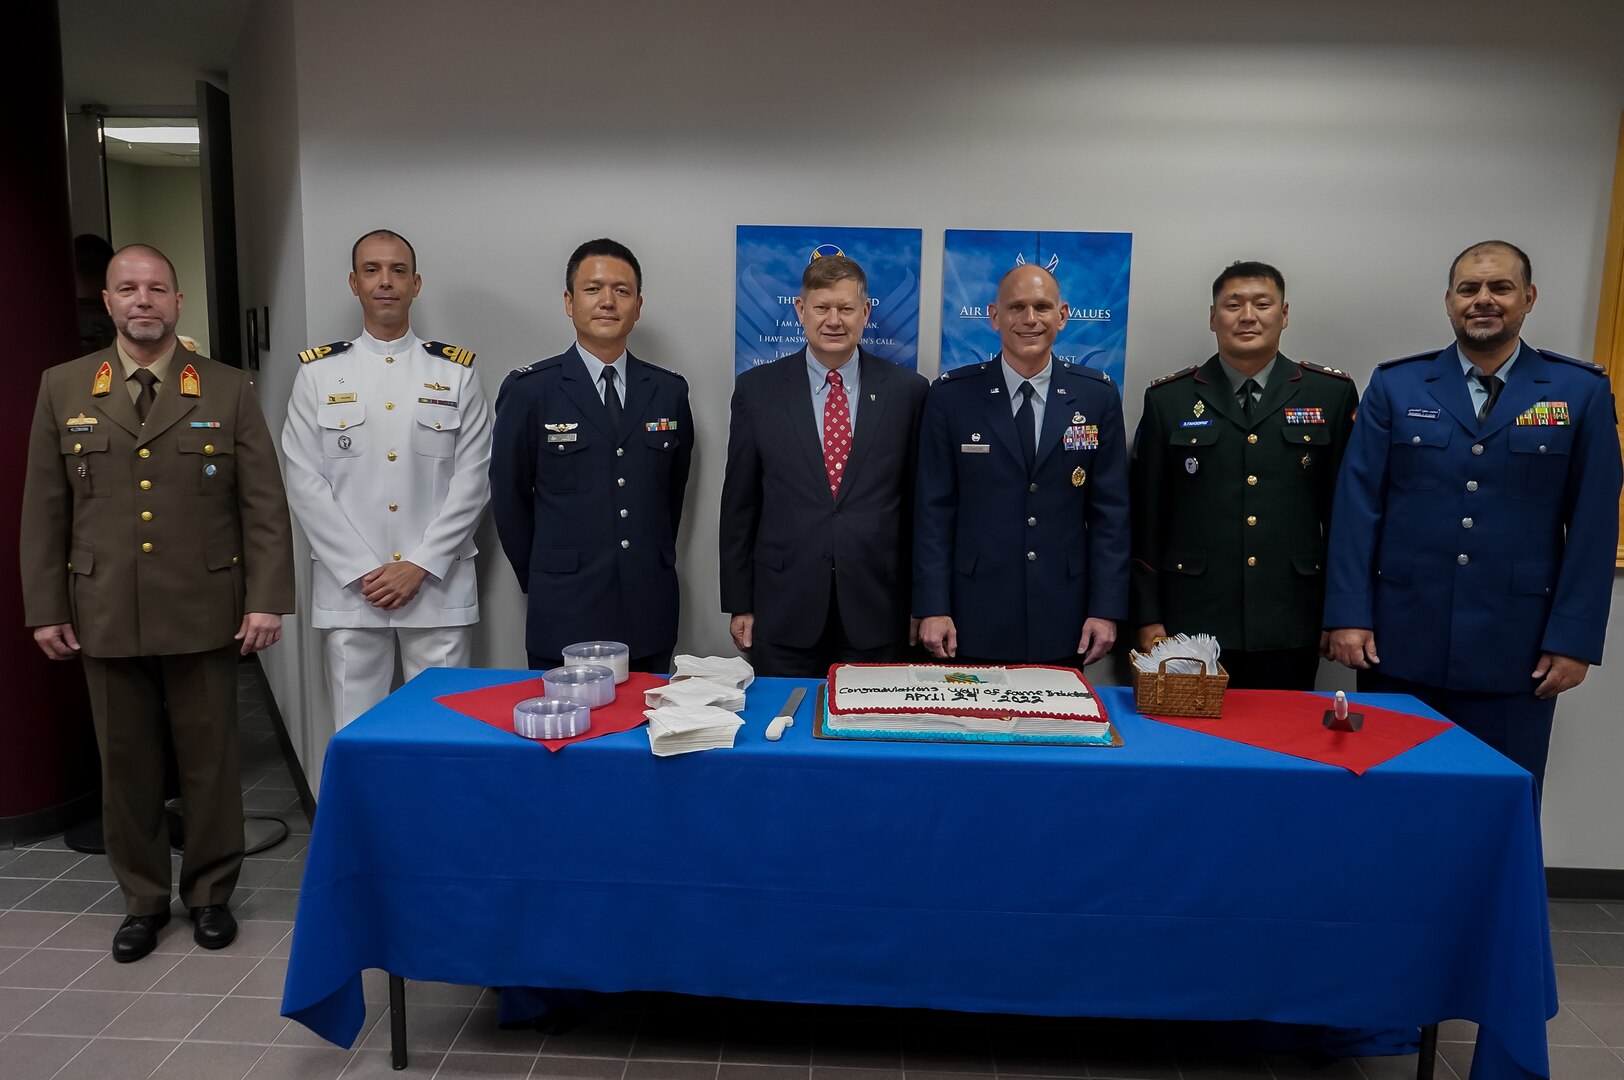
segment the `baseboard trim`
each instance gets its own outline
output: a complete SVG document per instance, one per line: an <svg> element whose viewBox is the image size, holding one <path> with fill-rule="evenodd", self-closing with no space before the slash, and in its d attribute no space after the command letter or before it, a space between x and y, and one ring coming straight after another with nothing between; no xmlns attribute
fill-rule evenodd
<svg viewBox="0 0 1624 1080"><path fill-rule="evenodd" d="M296 788L304 813L313 825L316 814L316 802L301 762L294 748L266 673L258 655L253 653L246 661L251 663L270 717L285 762Z"/></svg>
<svg viewBox="0 0 1624 1080"><path fill-rule="evenodd" d="M1624 869L1574 868L1556 868L1546 867L1547 896L1554 900L1577 900L1607 902L1624 902Z"/></svg>

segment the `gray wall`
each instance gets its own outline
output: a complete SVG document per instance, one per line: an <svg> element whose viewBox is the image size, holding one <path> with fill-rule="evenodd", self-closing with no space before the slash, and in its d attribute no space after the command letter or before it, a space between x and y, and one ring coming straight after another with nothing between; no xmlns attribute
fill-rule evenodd
<svg viewBox="0 0 1624 1080"><path fill-rule="evenodd" d="M1136 423L1145 382L1211 353L1205 315L1211 276L1235 257L1267 258L1286 270L1293 316L1286 352L1367 375L1377 361L1449 341L1442 302L1448 258L1472 240L1505 235L1530 249L1542 293L1527 334L1541 346L1587 355L1592 341L1624 71L1604 54L1622 18L1612 3L1548 3L1534 23L1515 5L1488 3L1481 20L1384 0L1345 10L1266 2L1240 12L1182 0L1127 13L1114 5L1035 0L1014 10L959 1L878 4L839 0L810 9L633 0L616 6L403 1L385 23L350 5L261 0L237 53L258 81L232 70L235 103L261 116L277 174L297 169L297 187L241 199L240 216L285 225L302 213L302 239L282 234L248 260L281 260L274 288L289 292L300 260L310 342L356 334L359 312L344 283L350 241L382 223L413 238L425 283L413 320L419 333L469 346L493 395L506 369L556 352L572 339L560 302L562 262L575 242L604 233L628 242L645 263L646 303L633 350L684 373L691 382L699 445L682 540L683 651L728 652L713 554L731 382L733 225L751 223L922 226L925 236L921 371L935 374L942 230L949 227L1123 230L1135 233L1126 414ZM1610 774L1624 758L1624 728L1612 714L1624 687L1624 667L1599 670L1560 709L1546 810L1547 859L1554 865L1624 868L1624 789ZM480 664L521 666L523 600L487 526L483 539ZM266 408L279 427L296 344L282 319L278 354L264 376ZM357 56L422 58L391 79ZM320 675L308 648L287 665L308 683ZM255 40L273 22L289 33Z"/></svg>
<svg viewBox="0 0 1624 1080"><path fill-rule="evenodd" d="M135 165L110 159L107 163L107 190L112 242L115 249L131 243L146 243L161 249L175 265L184 299L177 333L196 340L200 353L210 355L207 283L204 260L200 169L193 167Z"/></svg>

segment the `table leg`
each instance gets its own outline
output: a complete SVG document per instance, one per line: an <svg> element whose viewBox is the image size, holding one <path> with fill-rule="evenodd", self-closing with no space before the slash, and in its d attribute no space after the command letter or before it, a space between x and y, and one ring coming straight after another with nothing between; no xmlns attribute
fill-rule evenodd
<svg viewBox="0 0 1624 1080"><path fill-rule="evenodd" d="M1438 1038L1438 1024L1432 1024L1421 1028L1420 1044L1417 1071L1417 1080L1433 1080Z"/></svg>
<svg viewBox="0 0 1624 1080"><path fill-rule="evenodd" d="M391 1040L391 1054L392 1068L397 1071L407 1068L406 1021L404 979L399 975L389 974L389 985Z"/></svg>

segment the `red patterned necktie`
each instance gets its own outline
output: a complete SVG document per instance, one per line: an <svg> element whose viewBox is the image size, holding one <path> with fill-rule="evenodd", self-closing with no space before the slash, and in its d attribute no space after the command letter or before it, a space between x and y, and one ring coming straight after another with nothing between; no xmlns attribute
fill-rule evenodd
<svg viewBox="0 0 1624 1080"><path fill-rule="evenodd" d="M830 371L827 378L828 390L824 404L823 419L823 438L825 463L832 498L838 497L843 471L850 453L852 436L848 403L839 371Z"/></svg>

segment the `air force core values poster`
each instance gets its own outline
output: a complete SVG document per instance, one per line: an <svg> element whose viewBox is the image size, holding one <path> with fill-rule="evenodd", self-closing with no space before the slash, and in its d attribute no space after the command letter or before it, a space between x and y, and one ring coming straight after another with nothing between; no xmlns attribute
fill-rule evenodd
<svg viewBox="0 0 1624 1080"><path fill-rule="evenodd" d="M922 234L920 229L739 225L737 229L735 375L799 350L806 342L793 306L804 269L814 258L842 254L856 261L866 273L873 308L861 344L875 355L910 369L917 369Z"/></svg>
<svg viewBox="0 0 1624 1080"><path fill-rule="evenodd" d="M948 230L945 234L941 347L941 371L989 360L999 350L999 337L988 318L988 306L995 300L998 282L1007 271L1019 264L1034 264L1049 270L1059 282L1062 300L1069 306L1068 322L1057 338L1053 350L1060 359L1105 371L1121 388L1125 363L1132 234L1037 231Z"/></svg>

